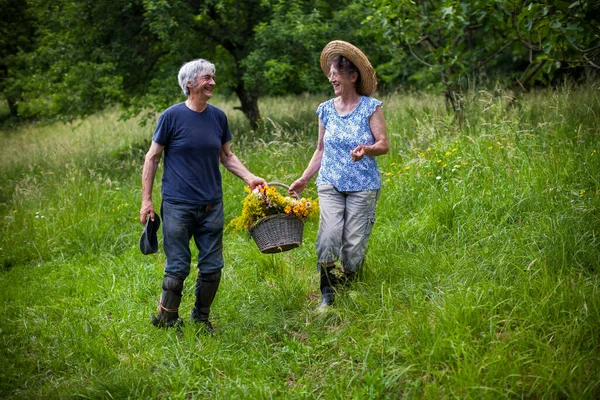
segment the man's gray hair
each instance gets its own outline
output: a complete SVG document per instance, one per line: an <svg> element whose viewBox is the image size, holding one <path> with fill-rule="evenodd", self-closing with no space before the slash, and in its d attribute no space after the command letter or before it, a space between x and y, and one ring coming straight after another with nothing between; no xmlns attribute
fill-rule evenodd
<svg viewBox="0 0 600 400"><path fill-rule="evenodd" d="M215 68L214 64L204 59L197 59L186 63L181 67L178 75L178 79L179 85L182 89L184 94L187 96L189 95L189 89L187 86L188 81L192 86L196 86L196 78L203 75L215 73Z"/></svg>

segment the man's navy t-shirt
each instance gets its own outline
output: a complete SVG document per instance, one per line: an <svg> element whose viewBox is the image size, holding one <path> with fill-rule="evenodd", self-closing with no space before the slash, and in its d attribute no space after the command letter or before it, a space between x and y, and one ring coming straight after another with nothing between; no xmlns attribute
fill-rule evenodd
<svg viewBox="0 0 600 400"><path fill-rule="evenodd" d="M162 196L164 200L202 205L215 204L222 200L222 189L220 168L220 152L222 145L231 140L231 135L225 113L218 108L209 104L203 112L196 112L191 110L182 102L169 108L160 116L153 137L153 141L164 146L164 171L162 181Z"/></svg>

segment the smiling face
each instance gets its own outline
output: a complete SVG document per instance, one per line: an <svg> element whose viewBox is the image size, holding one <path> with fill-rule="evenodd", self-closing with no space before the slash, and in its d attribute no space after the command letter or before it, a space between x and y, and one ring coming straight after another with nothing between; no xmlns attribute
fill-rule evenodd
<svg viewBox="0 0 600 400"><path fill-rule="evenodd" d="M188 87L190 91L190 96L197 97L202 99L206 101L212 97L212 92L216 84L213 73L205 73L207 74L202 74L196 78L194 85L190 82L188 83Z"/></svg>
<svg viewBox="0 0 600 400"><path fill-rule="evenodd" d="M350 74L339 70L333 63L330 67L328 78L334 89L334 93L338 96L357 93L356 92L355 84L358 74L354 72Z"/></svg>

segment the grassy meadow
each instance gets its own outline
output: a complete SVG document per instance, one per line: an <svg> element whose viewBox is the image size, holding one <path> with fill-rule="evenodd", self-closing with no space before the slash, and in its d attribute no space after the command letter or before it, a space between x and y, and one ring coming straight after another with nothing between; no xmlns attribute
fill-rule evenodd
<svg viewBox="0 0 600 400"><path fill-rule="evenodd" d="M136 120L121 121L117 109L70 124L32 124L4 129L0 134L0 321L0 397L10 399L54 398L149 399L333 399L464 398L591 399L600 398L600 84L568 86L530 93L515 100L504 90L468 93L460 126L445 110L443 99L423 92L382 96L391 146L390 153L379 158L383 187L367 260L357 283L339 294L333 307L324 313L316 310L319 299L315 253L316 219L306 222L303 246L285 253L264 256L245 232L225 232L225 270L211 316L218 333L209 337L188 321L180 332L153 328L149 316L155 312L163 274L164 252L144 257L138 249L142 162L150 143L154 120L142 127ZM312 154L316 139L316 106L327 97L307 96L266 99L261 102L264 124L262 133L251 132L233 100L218 96L211 102L227 111L234 139L232 148L252 171L270 181L290 183L301 174ZM224 171L226 223L239 214L244 193L242 181ZM191 268L180 310L187 321L192 307L196 270ZM155 205L160 204L160 182L157 177L154 192ZM303 196L316 197L314 179Z"/></svg>

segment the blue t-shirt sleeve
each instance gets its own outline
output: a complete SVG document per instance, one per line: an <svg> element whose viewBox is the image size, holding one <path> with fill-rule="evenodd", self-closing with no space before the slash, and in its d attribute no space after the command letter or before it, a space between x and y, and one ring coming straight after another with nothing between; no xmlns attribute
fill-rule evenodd
<svg viewBox="0 0 600 400"><path fill-rule="evenodd" d="M223 134L221 143L224 144L232 140L232 137L230 129L228 124L228 120L226 114L223 112L221 115Z"/></svg>
<svg viewBox="0 0 600 400"><path fill-rule="evenodd" d="M170 124L170 119L167 112L164 112L159 118L152 140L162 146L166 146L170 138L170 131L171 133Z"/></svg>

